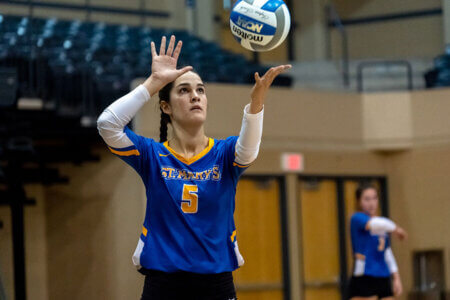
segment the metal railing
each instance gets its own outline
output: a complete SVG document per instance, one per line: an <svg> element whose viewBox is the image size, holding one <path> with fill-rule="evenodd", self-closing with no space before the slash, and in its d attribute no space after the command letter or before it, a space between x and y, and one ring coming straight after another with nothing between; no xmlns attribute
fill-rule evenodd
<svg viewBox="0 0 450 300"><path fill-rule="evenodd" d="M358 92L363 92L364 90L363 82L364 78L363 70L369 68L373 67L386 66L402 66L406 68L407 72L407 89L412 91L413 87L413 75L412 66L410 62L405 60L382 60L378 61L365 61L358 64L357 69L357 86Z"/></svg>
<svg viewBox="0 0 450 300"><path fill-rule="evenodd" d="M350 84L349 58L348 35L345 26L344 26L340 17L334 5L330 2L325 8L327 19L328 27L336 28L340 34L341 38L341 45L342 55L341 59L343 84L345 88L349 88Z"/></svg>

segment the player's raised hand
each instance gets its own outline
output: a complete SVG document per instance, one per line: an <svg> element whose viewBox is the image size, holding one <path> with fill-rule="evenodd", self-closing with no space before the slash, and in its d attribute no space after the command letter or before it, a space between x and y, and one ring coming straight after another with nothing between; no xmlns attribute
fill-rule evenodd
<svg viewBox="0 0 450 300"><path fill-rule="evenodd" d="M176 38L172 34L167 49L166 48L166 36L162 37L160 49L159 50L159 55L156 50L156 46L154 42L151 42L151 51L152 59L151 74L144 84L152 96L167 84L173 81L180 76L193 69L190 65L181 69L177 69L177 64L178 58L181 52L182 45L182 41L180 41L175 45Z"/></svg>
<svg viewBox="0 0 450 300"><path fill-rule="evenodd" d="M291 68L291 65L282 65L270 68L261 78L258 72L254 73L255 79L255 84L252 89L251 93L251 97L252 101L250 107L250 113L255 114L262 110L262 109L267 92L272 84L275 78L283 72Z"/></svg>

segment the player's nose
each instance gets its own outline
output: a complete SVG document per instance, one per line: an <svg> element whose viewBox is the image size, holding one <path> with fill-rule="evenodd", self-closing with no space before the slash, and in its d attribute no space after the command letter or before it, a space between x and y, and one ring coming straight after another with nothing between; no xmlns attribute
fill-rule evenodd
<svg viewBox="0 0 450 300"><path fill-rule="evenodd" d="M200 100L199 94L195 91L194 90L191 96L191 102L199 102Z"/></svg>

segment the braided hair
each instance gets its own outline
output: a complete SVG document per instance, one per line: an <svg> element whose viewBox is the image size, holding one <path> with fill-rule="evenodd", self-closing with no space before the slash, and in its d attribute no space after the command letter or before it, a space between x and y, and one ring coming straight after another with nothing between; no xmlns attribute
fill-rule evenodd
<svg viewBox="0 0 450 300"><path fill-rule="evenodd" d="M169 115L163 112L162 108L160 107L161 114L160 127L160 143L167 141L168 129L168 125L171 121ZM170 93L172 89L174 82L170 82L159 91L159 102L164 101L170 103Z"/></svg>

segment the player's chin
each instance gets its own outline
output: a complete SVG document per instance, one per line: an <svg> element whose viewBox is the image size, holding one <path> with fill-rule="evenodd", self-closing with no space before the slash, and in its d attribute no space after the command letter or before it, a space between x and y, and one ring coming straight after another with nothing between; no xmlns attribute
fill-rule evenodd
<svg viewBox="0 0 450 300"><path fill-rule="evenodd" d="M206 113L202 113L204 112L200 113L190 114L188 118L188 122L192 125L202 125L205 123L206 119Z"/></svg>
<svg viewBox="0 0 450 300"><path fill-rule="evenodd" d="M369 214L372 215L376 215L377 213L377 209L376 208L373 208L369 209Z"/></svg>

